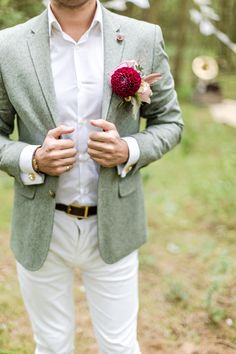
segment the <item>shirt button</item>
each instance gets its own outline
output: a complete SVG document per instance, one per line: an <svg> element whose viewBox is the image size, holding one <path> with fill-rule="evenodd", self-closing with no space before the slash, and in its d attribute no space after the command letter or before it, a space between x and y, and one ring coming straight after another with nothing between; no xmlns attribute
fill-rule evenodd
<svg viewBox="0 0 236 354"><path fill-rule="evenodd" d="M36 177L34 173L30 173L29 172L28 177L31 181L33 181L37 178Z"/></svg>
<svg viewBox="0 0 236 354"><path fill-rule="evenodd" d="M82 126L85 126L87 124L86 120L85 120L81 118L78 119L78 124Z"/></svg>
<svg viewBox="0 0 236 354"><path fill-rule="evenodd" d="M56 194L54 191L50 190L49 191L48 193L51 198L55 198Z"/></svg>

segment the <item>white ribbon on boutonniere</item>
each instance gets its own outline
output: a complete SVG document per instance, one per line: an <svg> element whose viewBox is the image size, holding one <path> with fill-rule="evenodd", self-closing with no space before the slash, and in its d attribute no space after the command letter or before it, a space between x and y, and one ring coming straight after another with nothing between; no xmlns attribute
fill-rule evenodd
<svg viewBox="0 0 236 354"><path fill-rule="evenodd" d="M123 62L113 70L113 71L110 75L110 84L113 92L117 95L122 98L122 103L128 103L132 104L134 116L136 120L140 106L143 103L151 104L151 97L153 93L151 89L151 85L161 79L161 74L157 73L153 73L147 76L143 75L143 68L134 60L129 60Z"/></svg>

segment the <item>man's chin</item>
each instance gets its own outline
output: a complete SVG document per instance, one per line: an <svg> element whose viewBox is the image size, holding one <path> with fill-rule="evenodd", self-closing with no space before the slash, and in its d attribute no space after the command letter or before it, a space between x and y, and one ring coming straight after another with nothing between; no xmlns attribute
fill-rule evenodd
<svg viewBox="0 0 236 354"><path fill-rule="evenodd" d="M61 6L67 8L71 8L71 9L75 8L79 8L86 4L86 3L90 3L94 1L92 0L53 0L53 1L56 5Z"/></svg>

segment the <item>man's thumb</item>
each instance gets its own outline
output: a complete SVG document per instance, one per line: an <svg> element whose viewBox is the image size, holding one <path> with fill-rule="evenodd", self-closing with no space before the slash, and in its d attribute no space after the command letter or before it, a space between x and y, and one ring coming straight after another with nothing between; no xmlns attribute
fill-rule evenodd
<svg viewBox="0 0 236 354"><path fill-rule="evenodd" d="M116 128L114 124L110 122L103 119L98 119L96 120L91 120L90 123L94 126L98 128L100 128L104 130L104 131L108 131L115 130L116 132Z"/></svg>
<svg viewBox="0 0 236 354"><path fill-rule="evenodd" d="M55 139L59 139L63 134L69 134L71 133L76 129L72 127L69 127L61 125L61 126L58 127L49 131L48 133L48 137L49 136Z"/></svg>

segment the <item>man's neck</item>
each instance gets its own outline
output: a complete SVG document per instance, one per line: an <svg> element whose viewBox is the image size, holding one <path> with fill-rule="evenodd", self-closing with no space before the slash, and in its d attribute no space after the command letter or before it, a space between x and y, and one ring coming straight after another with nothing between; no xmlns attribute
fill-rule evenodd
<svg viewBox="0 0 236 354"><path fill-rule="evenodd" d="M89 28L92 22L95 15L97 4L96 0L91 0L87 2L82 6L77 8L72 8L64 7L60 5L55 1L51 0L51 8L53 12L63 31L72 37L75 41L79 41L81 37Z"/></svg>

